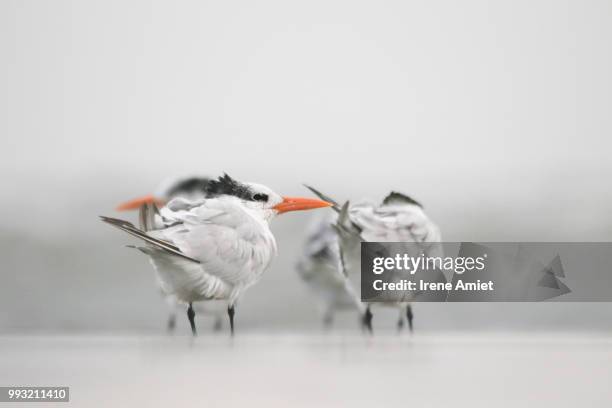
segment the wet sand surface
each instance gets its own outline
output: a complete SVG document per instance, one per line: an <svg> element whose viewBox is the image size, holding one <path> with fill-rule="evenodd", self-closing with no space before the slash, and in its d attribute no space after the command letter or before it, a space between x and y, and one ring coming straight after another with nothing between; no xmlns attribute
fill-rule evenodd
<svg viewBox="0 0 612 408"><path fill-rule="evenodd" d="M334 333L318 335L241 333L233 341L224 335L203 336L196 339L180 336L0 336L0 385L70 386L71 401L57 406L102 407L231 406L301 407L324 406L385 406L389 405L499 407L534 406L575 407L612 407L612 391L609 386L612 375L612 335L599 333L479 334L422 334L400 336L386 335L368 338L352 333Z"/></svg>

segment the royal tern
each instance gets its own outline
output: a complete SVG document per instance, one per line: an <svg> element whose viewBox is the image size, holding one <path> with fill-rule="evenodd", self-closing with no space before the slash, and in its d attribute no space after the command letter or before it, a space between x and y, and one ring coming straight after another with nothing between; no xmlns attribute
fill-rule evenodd
<svg viewBox="0 0 612 408"><path fill-rule="evenodd" d="M339 247L341 263L336 264L343 268L344 273L351 281L355 293L360 293L361 289L360 257L360 245L361 241L420 243L419 250L430 256L442 256L441 236L439 228L425 213L421 204L408 196L394 191L387 195L380 204L365 201L354 204L346 203L342 207L332 199L312 187L306 186L314 193L326 201L333 203L333 207L337 214L332 226L336 234L337 243L330 240L327 234L321 242L329 248ZM409 302L390 302L379 304L399 309L399 316L397 326L399 330L403 329L406 320L411 331L413 327L413 311ZM371 332L372 328L372 314L370 309L373 304L367 304L364 315L364 324Z"/></svg>
<svg viewBox="0 0 612 408"><path fill-rule="evenodd" d="M149 219L144 223L153 222L153 228L146 232L125 221L107 217L100 217L106 222L144 241L147 245L136 248L149 256L156 268L164 292L189 305L187 314L194 336L196 332L193 302L212 299L223 299L228 301L227 311L232 335L234 331L235 304L246 289L258 282L276 254L276 242L268 224L275 216L286 212L327 207L332 204L321 200L305 198L282 197L267 187L259 184L236 181L227 174L218 179L209 181L206 188L206 198L194 201L177 197L159 210L159 214L142 214Z"/></svg>

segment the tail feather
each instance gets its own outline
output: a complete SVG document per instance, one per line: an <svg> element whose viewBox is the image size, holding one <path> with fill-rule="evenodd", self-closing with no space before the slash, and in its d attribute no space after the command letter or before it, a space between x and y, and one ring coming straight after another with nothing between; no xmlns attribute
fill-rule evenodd
<svg viewBox="0 0 612 408"><path fill-rule="evenodd" d="M170 253L181 257L199 264L200 262L182 253L179 248L166 241L160 240L149 235L143 231L137 228L131 222L104 216L100 216L101 220L127 233L143 240L154 247L162 249Z"/></svg>

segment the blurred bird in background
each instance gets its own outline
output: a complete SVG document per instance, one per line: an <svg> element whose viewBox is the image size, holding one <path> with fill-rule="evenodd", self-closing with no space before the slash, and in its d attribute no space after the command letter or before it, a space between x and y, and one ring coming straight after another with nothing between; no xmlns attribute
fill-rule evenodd
<svg viewBox="0 0 612 408"><path fill-rule="evenodd" d="M341 253L338 236L333 226L337 221L337 214L329 212L322 217L314 217L308 230L302 253L296 265L296 269L301 278L319 301L322 311L324 327L328 328L332 325L337 311L348 311L357 312L361 316L365 315L366 309L352 285L343 272Z"/></svg>
<svg viewBox="0 0 612 408"><path fill-rule="evenodd" d="M165 293L188 305L187 314L193 334L196 334L194 302L206 300L226 300L231 333L234 333L235 304L247 288L258 282L276 254L276 242L268 223L276 216L286 212L327 207L332 204L320 200L305 198L282 197L267 187L259 184L240 182L226 174L217 180L209 180L206 186L204 198L192 201L182 197L176 197L158 211L155 206L147 206L153 211L141 211L141 222L148 227L146 232L126 221L102 216L103 221L144 241L145 245L136 248L150 257Z"/></svg>
<svg viewBox="0 0 612 408"><path fill-rule="evenodd" d="M206 189L211 179L207 177L186 177L177 179L167 180L159 185L154 193L130 200L117 206L117 211L136 210L147 204L155 204L159 207L163 207L167 203L173 199L178 197L193 201L197 201L206 197Z"/></svg>
<svg viewBox="0 0 612 408"><path fill-rule="evenodd" d="M356 296L360 300L361 284L361 266L360 245L361 241L418 243L421 251L427 256L442 256L441 236L439 228L426 215L421 204L407 195L393 191L379 204L364 200L353 205L347 201L342 207L334 199L309 186L305 186L325 201L332 203L336 214L326 221L316 224L306 242L303 258L298 264L298 270L304 281L326 300L328 307L339 309L337 305L344 304L344 298ZM383 302L376 305L396 308L399 312L397 327L401 331L407 322L409 329L413 330L413 311L409 302ZM372 322L371 303L356 309L362 314L364 326L372 333ZM335 283L330 277L345 276L343 285ZM334 264L343 271L340 275L329 266Z"/></svg>

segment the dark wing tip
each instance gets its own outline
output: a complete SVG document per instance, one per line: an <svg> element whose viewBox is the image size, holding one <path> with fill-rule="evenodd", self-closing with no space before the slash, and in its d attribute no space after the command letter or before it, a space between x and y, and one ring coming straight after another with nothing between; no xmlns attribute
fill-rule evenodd
<svg viewBox="0 0 612 408"><path fill-rule="evenodd" d="M135 228L132 223L131 223L127 221L110 217L103 216L99 216L102 221L107 223L110 224L120 226L127 226L133 228Z"/></svg>
<svg viewBox="0 0 612 408"><path fill-rule="evenodd" d="M324 201L326 201L332 204L332 208L337 212L340 212L340 206L337 201L336 201L330 197L323 193L313 187L306 184L303 184L304 186L317 196Z"/></svg>
<svg viewBox="0 0 612 408"><path fill-rule="evenodd" d="M127 233L145 241L146 242L171 254L179 256L188 260L200 264L200 261L190 257L181 252L180 249L171 243L152 237L142 230L135 228L131 223L119 219L115 219L110 217L100 216L103 221L113 226L122 230Z"/></svg>

